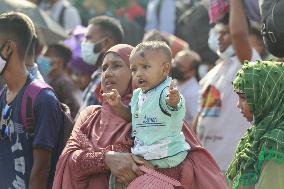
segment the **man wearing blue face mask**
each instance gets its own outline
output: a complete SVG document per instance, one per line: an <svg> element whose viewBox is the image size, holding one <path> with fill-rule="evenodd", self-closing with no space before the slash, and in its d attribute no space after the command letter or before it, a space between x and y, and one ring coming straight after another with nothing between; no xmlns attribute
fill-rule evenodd
<svg viewBox="0 0 284 189"><path fill-rule="evenodd" d="M237 100L238 98L233 89L231 84L237 72L241 67L245 60L259 60L260 58L256 50L252 48L249 42L249 29L243 6L242 1L238 0L230 0L230 15L228 14L216 24L214 29L219 33L215 36L218 36L218 48L217 53L220 59L215 67L210 70L200 82L201 89L200 96L199 112L194 124L193 127L195 127L198 135L205 148L207 148L212 154L223 172L226 171L235 151L237 145L240 139L243 135L249 124L236 107ZM210 41L210 47L215 47L214 42ZM214 40L214 31L212 31L213 35L209 40Z"/></svg>
<svg viewBox="0 0 284 189"><path fill-rule="evenodd" d="M81 52L83 60L88 64L95 65L97 66L97 70L92 74L92 79L91 81L84 91L83 96L83 103L81 109L87 106L92 105L99 104L99 103L95 95L95 91L100 83L100 77L102 60L105 52L113 46L122 42L124 35L123 29L118 20L107 16L99 16L90 20L85 34L85 38L81 44Z"/></svg>

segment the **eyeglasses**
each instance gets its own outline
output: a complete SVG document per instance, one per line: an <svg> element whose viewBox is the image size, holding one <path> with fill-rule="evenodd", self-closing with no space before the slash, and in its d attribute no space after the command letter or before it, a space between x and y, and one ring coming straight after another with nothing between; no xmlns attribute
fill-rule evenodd
<svg viewBox="0 0 284 189"><path fill-rule="evenodd" d="M10 132L9 125L8 125L12 114L12 110L11 106L7 105L3 108L2 113L2 121L1 134L1 138L5 139L9 137L10 136Z"/></svg>

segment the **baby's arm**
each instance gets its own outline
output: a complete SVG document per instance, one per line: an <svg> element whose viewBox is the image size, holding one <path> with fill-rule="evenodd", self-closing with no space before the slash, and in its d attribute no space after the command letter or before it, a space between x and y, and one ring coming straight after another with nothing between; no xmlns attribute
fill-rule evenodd
<svg viewBox="0 0 284 189"><path fill-rule="evenodd" d="M167 104L173 108L176 108L180 100L180 94L176 86L176 83L173 79L170 84L168 94L168 98L166 100Z"/></svg>
<svg viewBox="0 0 284 189"><path fill-rule="evenodd" d="M130 108L126 105L122 103L120 94L118 92L116 89L112 89L111 92L107 93L103 93L103 96L106 101L110 104L115 112L116 113L121 117L127 121L131 122L131 112Z"/></svg>

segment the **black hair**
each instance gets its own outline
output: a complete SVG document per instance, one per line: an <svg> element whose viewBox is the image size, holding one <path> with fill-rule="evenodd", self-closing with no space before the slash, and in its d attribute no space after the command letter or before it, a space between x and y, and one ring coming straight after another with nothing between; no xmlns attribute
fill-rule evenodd
<svg viewBox="0 0 284 189"><path fill-rule="evenodd" d="M229 19L230 17L229 12L225 14L217 23L220 23L224 25L229 25Z"/></svg>
<svg viewBox="0 0 284 189"><path fill-rule="evenodd" d="M72 52L70 48L63 44L57 43L59 44L52 44L48 46L49 49L54 51L52 52L58 57L62 58L64 62L64 67L66 66L72 57Z"/></svg>
<svg viewBox="0 0 284 189"><path fill-rule="evenodd" d="M124 36L124 32L122 27L119 21L119 20L116 19L111 17L105 16L99 16L92 18L89 22L89 24L95 25L100 27L100 29L104 32L108 33L110 36L117 44L122 43Z"/></svg>
<svg viewBox="0 0 284 189"><path fill-rule="evenodd" d="M229 12L225 14L217 23L224 24L222 25L227 25L228 27L230 20L230 16ZM248 28L248 32L251 33L251 25L250 21L248 17L246 17L247 26Z"/></svg>
<svg viewBox="0 0 284 189"><path fill-rule="evenodd" d="M196 75L194 76L198 79L196 80L200 80L200 77L198 73L198 69L200 64L201 64L202 60L200 55L196 52L192 50L186 49L181 51L177 54L179 54L183 56L188 56L192 58L191 66L190 68L196 71Z"/></svg>
<svg viewBox="0 0 284 189"><path fill-rule="evenodd" d="M159 51L163 53L163 56L164 54L167 62L168 60L168 63L171 63L172 57L172 53L170 48L165 42L161 41L146 41L137 45L132 51L130 57L131 57L135 54L139 52L143 57L146 50L156 51Z"/></svg>
<svg viewBox="0 0 284 189"><path fill-rule="evenodd" d="M28 16L22 13L18 12L7 12L9 13L4 13L0 15L0 34L2 39L7 40L11 40L15 42L19 51L19 56L23 59L26 55L33 38L34 34L34 26L32 22Z"/></svg>
<svg viewBox="0 0 284 189"><path fill-rule="evenodd" d="M165 42L169 47L170 45L170 43L168 38L163 35L160 31L156 30L151 30L149 31L144 34L143 41L161 41Z"/></svg>

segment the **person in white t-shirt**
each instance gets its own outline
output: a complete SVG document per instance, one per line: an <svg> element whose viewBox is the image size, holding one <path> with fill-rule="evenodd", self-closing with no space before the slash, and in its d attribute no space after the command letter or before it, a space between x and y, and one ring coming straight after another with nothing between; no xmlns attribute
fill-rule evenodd
<svg viewBox="0 0 284 189"><path fill-rule="evenodd" d="M39 4L39 7L45 11L57 22L68 32L72 31L76 26L81 25L81 18L78 11L76 7L75 7L67 0L46 0L48 1L44 1Z"/></svg>
<svg viewBox="0 0 284 189"><path fill-rule="evenodd" d="M238 98L234 91L233 92L232 82L236 75L237 71L241 68L242 64L245 60L259 60L260 57L256 51L251 46L249 42L249 31L246 17L243 8L242 2L238 0L230 0L230 14L227 15L217 23L215 27L219 33L219 48L217 52L221 60L200 82L201 89L200 94L200 105L198 115L193 124L202 143L212 154L223 172L227 170L228 166L232 159L239 140L244 134L249 125L236 106Z"/></svg>
<svg viewBox="0 0 284 189"><path fill-rule="evenodd" d="M200 56L195 52L191 50L181 50L176 56L172 64L172 77L177 80L177 87L184 97L185 98L186 112L185 119L191 126L192 120L196 117L198 109L198 99L199 95L198 93L200 89L197 76L197 70L199 63L201 60Z"/></svg>
<svg viewBox="0 0 284 189"><path fill-rule="evenodd" d="M151 30L156 29L160 31L165 32L172 34L174 34L175 30L176 12L175 0L152 0L147 4L146 17L146 21L145 30L146 32Z"/></svg>

